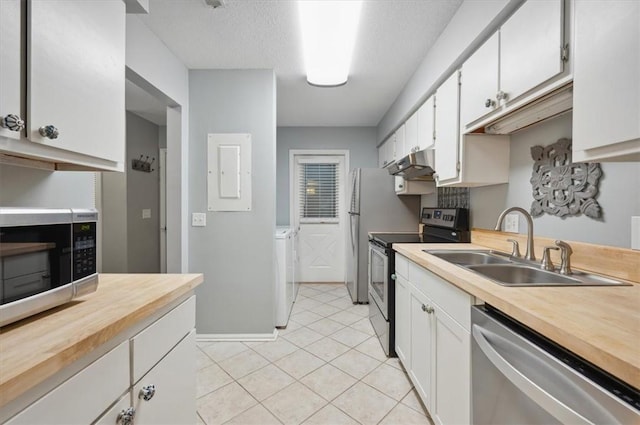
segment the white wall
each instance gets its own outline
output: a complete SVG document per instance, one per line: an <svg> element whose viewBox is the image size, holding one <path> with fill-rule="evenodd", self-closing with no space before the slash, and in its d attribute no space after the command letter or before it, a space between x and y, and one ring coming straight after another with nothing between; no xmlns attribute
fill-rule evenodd
<svg viewBox="0 0 640 425"><path fill-rule="evenodd" d="M583 215L562 218L546 214L534 219L534 235L560 239L629 248L631 242L630 237L631 215L640 216L640 163L601 163L603 175L600 180L599 193L596 199L602 208L602 219L596 220ZM537 125L511 135L510 156L510 171L508 184L471 189L472 227L493 229L499 213L507 207L518 206L530 211L532 199L531 177L533 164L530 152L531 147L537 145L545 146L555 143L559 138L572 138L572 126L571 113ZM526 223L520 219L520 233L526 233Z"/></svg>
<svg viewBox="0 0 640 425"><path fill-rule="evenodd" d="M509 15L522 4L525 0L465 0L452 19L421 63L378 125L378 132L377 137L379 144L415 111L454 70L458 68L467 57L488 38Z"/></svg>
<svg viewBox="0 0 640 425"><path fill-rule="evenodd" d="M274 329L274 243L276 196L276 109L275 74L270 70L191 70L190 75L190 105L189 212L206 212L207 227L190 227L190 254L189 271L205 273L205 282L197 288L196 328L199 334L223 334L272 333ZM252 210L247 212L207 212L207 137L208 133L250 133L252 137Z"/></svg>
<svg viewBox="0 0 640 425"><path fill-rule="evenodd" d="M359 168L377 168L376 127L277 127L277 212L276 219L278 225L289 225L289 150L294 149L345 149L349 151L350 169Z"/></svg>

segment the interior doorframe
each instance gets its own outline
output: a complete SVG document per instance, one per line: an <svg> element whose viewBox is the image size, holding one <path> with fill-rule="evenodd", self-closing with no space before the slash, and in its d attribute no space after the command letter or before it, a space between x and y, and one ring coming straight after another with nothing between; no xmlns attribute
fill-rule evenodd
<svg viewBox="0 0 640 425"><path fill-rule="evenodd" d="M166 178L167 152L167 148L159 148L159 170L160 196L160 205L159 209L160 225L159 231L160 233L160 273L167 273L167 212L166 191L167 185Z"/></svg>

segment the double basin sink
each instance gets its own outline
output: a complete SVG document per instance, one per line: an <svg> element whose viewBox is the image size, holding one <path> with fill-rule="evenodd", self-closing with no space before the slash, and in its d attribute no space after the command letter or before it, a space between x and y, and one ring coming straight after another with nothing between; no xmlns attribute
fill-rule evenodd
<svg viewBox="0 0 640 425"><path fill-rule="evenodd" d="M621 285L626 286L630 284L597 275L573 270L571 276L541 269L537 263L520 258L511 257L506 254L491 250L422 250L425 252L456 265L466 268L503 286L612 286Z"/></svg>

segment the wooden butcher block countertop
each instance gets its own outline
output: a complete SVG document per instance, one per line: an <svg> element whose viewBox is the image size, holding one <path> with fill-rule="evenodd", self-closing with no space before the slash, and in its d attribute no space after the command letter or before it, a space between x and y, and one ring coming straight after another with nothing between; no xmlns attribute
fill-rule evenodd
<svg viewBox="0 0 640 425"><path fill-rule="evenodd" d="M4 327L0 329L0 407L37 385L125 330L145 319L189 292L203 281L202 274L100 274L98 288L96 292L74 300L70 303Z"/></svg>
<svg viewBox="0 0 640 425"><path fill-rule="evenodd" d="M640 389L640 285L607 287L513 287L501 286L473 272L423 252L422 249L487 249L487 247L470 244L393 244L394 250L483 301L493 306L564 347L635 387Z"/></svg>

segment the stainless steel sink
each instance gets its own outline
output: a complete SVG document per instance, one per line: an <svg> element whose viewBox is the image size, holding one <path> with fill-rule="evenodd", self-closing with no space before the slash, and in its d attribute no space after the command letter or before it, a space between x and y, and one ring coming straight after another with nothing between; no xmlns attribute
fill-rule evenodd
<svg viewBox="0 0 640 425"><path fill-rule="evenodd" d="M423 251L454 264L468 266L466 265L489 264L511 264L510 260L500 254L495 253L491 251L471 250L423 250Z"/></svg>
<svg viewBox="0 0 640 425"><path fill-rule="evenodd" d="M502 264L498 265L492 264L485 264L481 265L470 265L466 267L502 285L509 286L551 286L582 285L582 282L579 280L530 266L518 264Z"/></svg>
<svg viewBox="0 0 640 425"><path fill-rule="evenodd" d="M505 286L627 286L631 284L598 275L574 270L571 275L565 275L555 272L541 269L538 263L521 258L512 257L506 254L491 250L422 250L428 253L458 266L463 267L487 278L498 284Z"/></svg>

